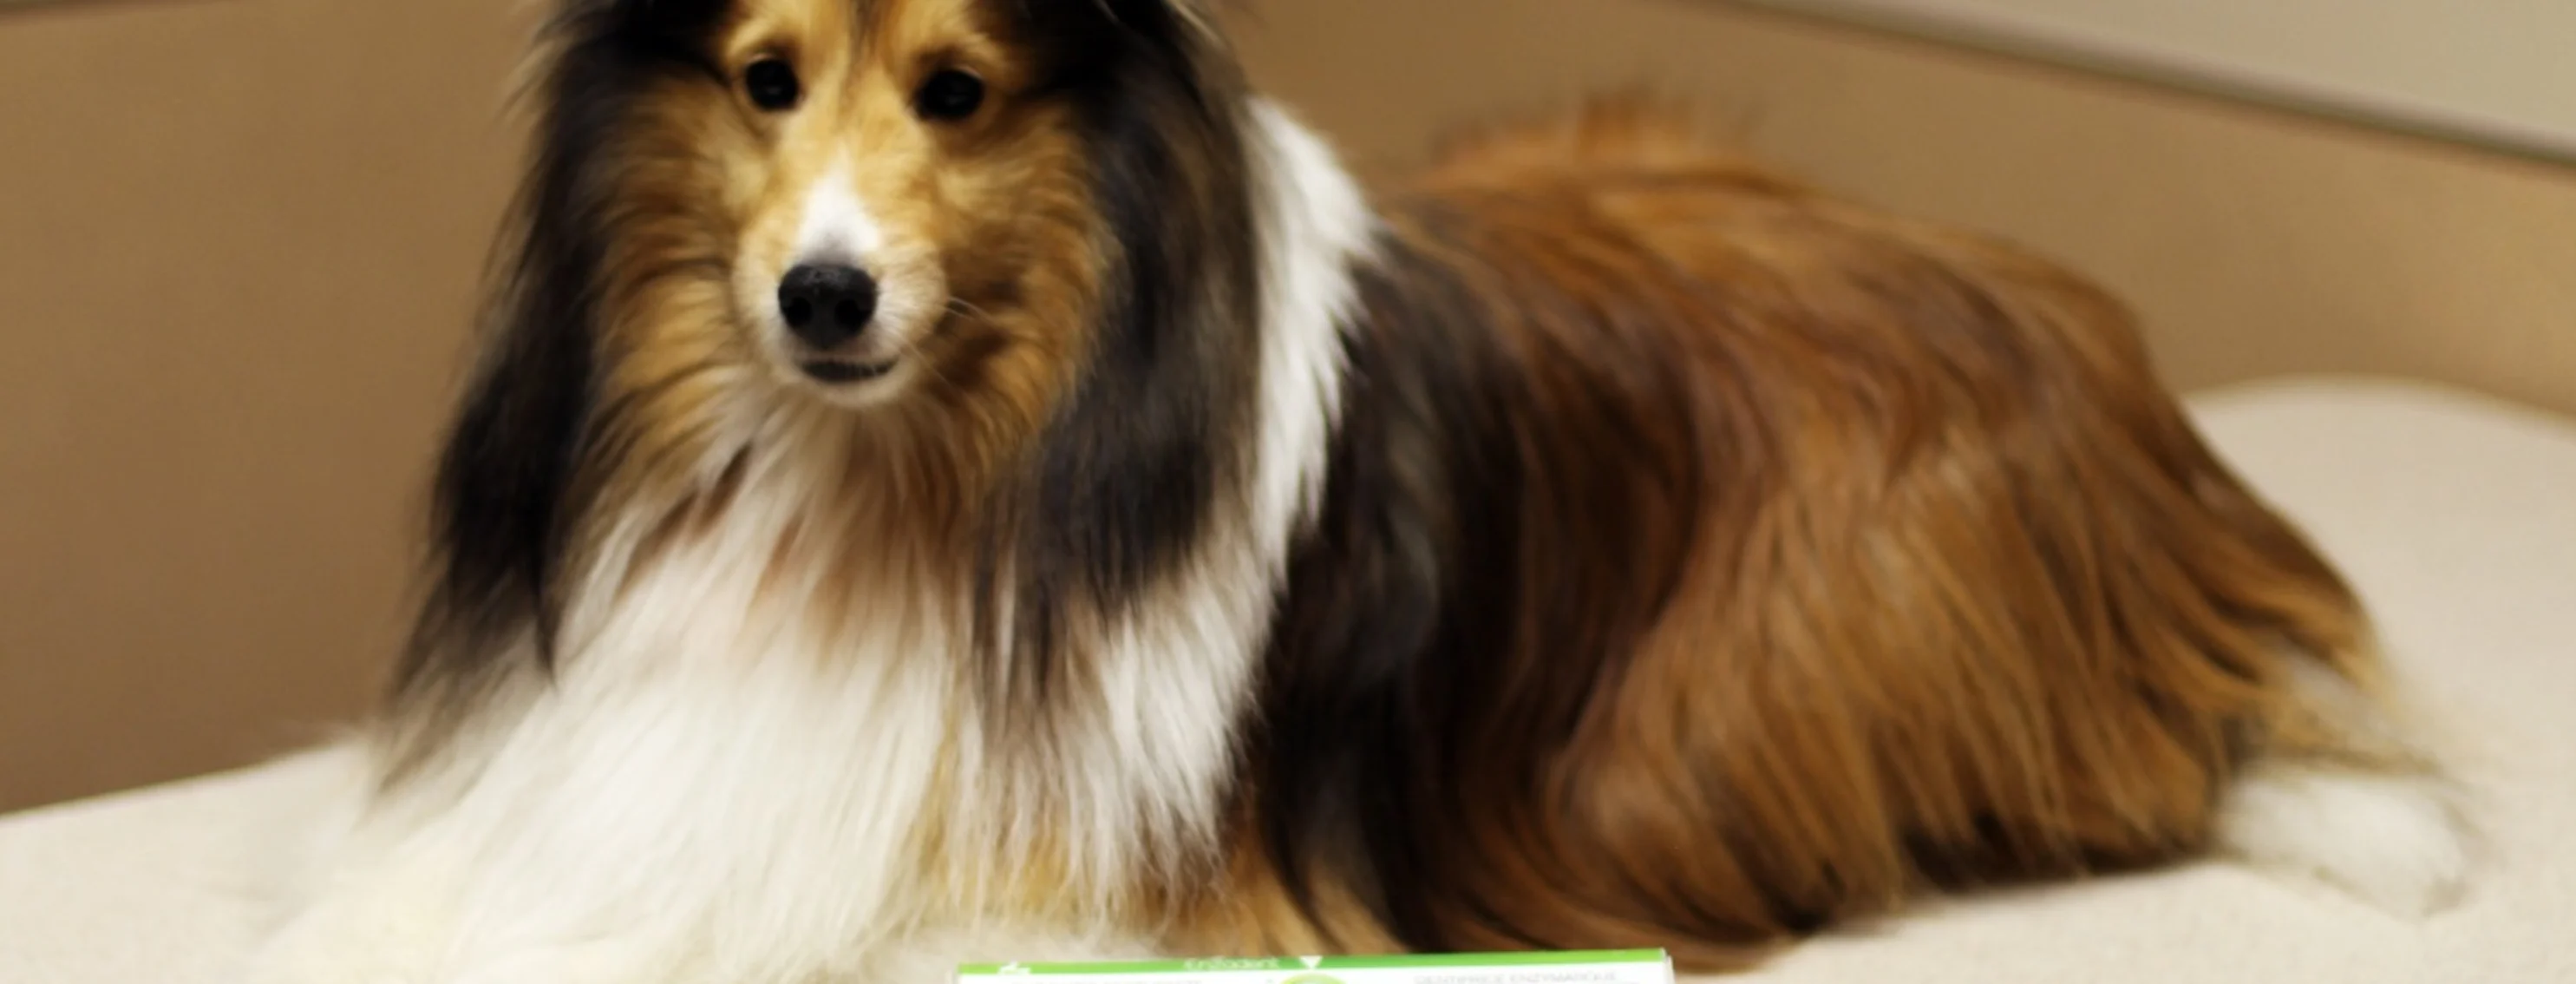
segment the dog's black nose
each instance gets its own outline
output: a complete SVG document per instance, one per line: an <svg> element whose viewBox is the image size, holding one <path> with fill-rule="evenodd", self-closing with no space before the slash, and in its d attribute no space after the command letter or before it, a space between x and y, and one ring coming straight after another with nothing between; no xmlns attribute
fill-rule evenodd
<svg viewBox="0 0 2576 984"><path fill-rule="evenodd" d="M788 272L782 280L778 299L782 316L794 334L816 350L832 350L862 334L876 310L877 284L865 273L852 267L835 265L799 265Z"/></svg>

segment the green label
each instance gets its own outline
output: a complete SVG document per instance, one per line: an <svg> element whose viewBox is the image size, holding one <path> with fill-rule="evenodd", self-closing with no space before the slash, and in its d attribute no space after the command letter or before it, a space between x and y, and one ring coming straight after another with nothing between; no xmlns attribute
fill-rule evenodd
<svg viewBox="0 0 2576 984"><path fill-rule="evenodd" d="M1245 976L1268 980L1277 974L1276 984L1353 984L1335 975L1345 972L1488 968L1494 969L1585 966L1614 967L1625 965L1657 968L1669 975L1669 959L1662 950L1618 950L1614 951L1564 951L1480 954L1440 954L1385 956L1222 958L1133 962L971 964L959 968L960 977L1077 977L1097 978L1146 975Z"/></svg>

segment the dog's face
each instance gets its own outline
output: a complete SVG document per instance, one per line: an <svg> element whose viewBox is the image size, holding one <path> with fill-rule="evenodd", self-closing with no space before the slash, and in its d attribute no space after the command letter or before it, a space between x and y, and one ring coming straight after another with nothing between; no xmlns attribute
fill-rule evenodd
<svg viewBox="0 0 2576 984"><path fill-rule="evenodd" d="M1052 66L1026 29L981 0L745 0L713 42L724 90L702 92L689 110L707 149L686 193L720 202L731 237L734 326L781 377L840 402L891 398L919 375L988 370L969 361L1028 359L1072 342L1096 272L1083 163L1072 106L1042 90Z"/></svg>
<svg viewBox="0 0 2576 984"><path fill-rule="evenodd" d="M652 43L672 48L688 70L662 72L638 92L608 151L609 278L625 280L626 352L649 377L668 377L676 360L727 359L788 391L849 408L877 408L931 390L1042 405L1089 343L1113 236L1095 200L1093 125L1111 32L1132 29L1119 15L1182 19L1171 3L1069 0L699 0L694 16L667 13L686 4L628 2Z"/></svg>
<svg viewBox="0 0 2576 984"><path fill-rule="evenodd" d="M490 313L488 344L441 461L438 493L448 598L508 600L542 623L561 577L606 550L589 540L633 526L659 538L733 496L744 473L793 471L806 507L832 506L943 557L1051 550L1063 557L1136 556L1073 570L1133 579L1167 557L1178 537L1070 517L1101 504L1164 503L1133 514L1185 531L1217 495L1208 462L1244 439L1258 376L1256 234L1241 76L1192 0L557 0L532 93L537 131ZM1100 544L1035 544L1034 529ZM459 603L493 632L510 621ZM1027 578L1055 568L1014 559Z"/></svg>

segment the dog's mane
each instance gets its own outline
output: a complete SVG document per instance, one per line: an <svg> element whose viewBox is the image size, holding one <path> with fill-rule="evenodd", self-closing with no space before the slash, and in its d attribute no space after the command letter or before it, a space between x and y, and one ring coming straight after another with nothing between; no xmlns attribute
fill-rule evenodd
<svg viewBox="0 0 2576 984"><path fill-rule="evenodd" d="M1033 708L1077 653L1068 634L1128 610L1180 566L1219 502L1244 494L1258 389L1256 211L1246 184L1245 83L1196 5L1120 0L1100 3L1016 3L1018 28L1046 47L1051 93L1072 102L1084 129L1106 273L1087 360L1029 454L978 503L974 619L995 689ZM431 720L459 713L514 667L551 670L585 530L610 503L615 459L634 452L620 416L633 408L603 391L602 326L616 300L605 286L611 246L624 221L615 176L633 163L620 136L660 86L716 83L703 40L731 6L721 0L575 0L546 23L525 99L532 122L531 153L494 266L479 359L439 460L433 491L427 590L394 680L395 703Z"/></svg>

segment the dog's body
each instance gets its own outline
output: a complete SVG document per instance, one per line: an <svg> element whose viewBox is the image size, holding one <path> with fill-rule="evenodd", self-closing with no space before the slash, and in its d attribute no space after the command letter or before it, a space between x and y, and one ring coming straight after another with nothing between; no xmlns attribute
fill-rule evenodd
<svg viewBox="0 0 2576 984"><path fill-rule="evenodd" d="M571 0L553 31L543 127L498 328L440 475L439 576L372 753L378 780L319 869L314 896L257 960L258 984L926 980L957 959L1656 945L1707 968L1927 888L2149 865L2220 847L2313 871L2396 908L2433 904L2461 877L2461 844L2435 774L2378 709L2366 619L2332 570L2213 459L2150 372L2122 312L2092 288L2019 252L1841 203L1701 148L1641 115L1611 112L1485 141L1395 194L1366 198L1318 140L1248 92L1204 17L1169 0Z"/></svg>

